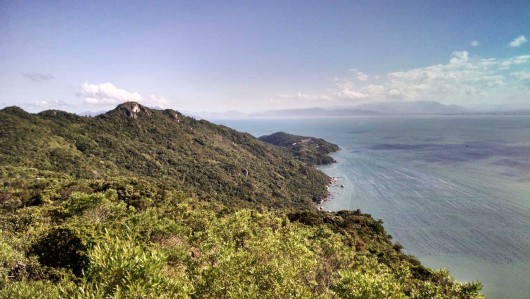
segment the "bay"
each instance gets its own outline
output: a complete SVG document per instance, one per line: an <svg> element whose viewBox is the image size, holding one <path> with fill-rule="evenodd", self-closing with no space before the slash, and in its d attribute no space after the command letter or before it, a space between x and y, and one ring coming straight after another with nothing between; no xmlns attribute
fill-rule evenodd
<svg viewBox="0 0 530 299"><path fill-rule="evenodd" d="M393 240L402 244L406 252L417 256L425 265L435 268L446 268L460 281L482 281L487 298L530 298L530 116L387 116L379 117L221 120L216 122L253 135L257 137L279 131L323 138L340 146L342 151L332 154L339 163L320 167L327 174L338 178L344 188L332 187L332 198L323 205L326 210L359 209L384 221L385 229L393 236Z"/></svg>

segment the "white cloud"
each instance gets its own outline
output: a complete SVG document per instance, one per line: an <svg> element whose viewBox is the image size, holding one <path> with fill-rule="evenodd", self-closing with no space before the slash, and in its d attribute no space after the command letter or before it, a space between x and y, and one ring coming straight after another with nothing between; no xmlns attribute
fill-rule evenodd
<svg viewBox="0 0 530 299"><path fill-rule="evenodd" d="M142 101L142 96L136 92L130 92L119 88L110 83L94 84L90 84L86 82L81 85L81 89L78 96L85 97L85 104L96 105L103 105L118 104L127 101Z"/></svg>
<svg viewBox="0 0 530 299"><path fill-rule="evenodd" d="M335 97L339 98L348 99L360 99L365 98L369 95L362 91L352 82L348 80L339 80L336 84L339 89L340 90L335 93Z"/></svg>
<svg viewBox="0 0 530 299"><path fill-rule="evenodd" d="M471 46L474 47L478 47L480 43L478 42L480 41L474 40L471 42Z"/></svg>
<svg viewBox="0 0 530 299"><path fill-rule="evenodd" d="M143 96L137 92L131 92L117 87L110 82L98 84L92 84L85 82L81 86L77 96L83 97L86 104L98 106L106 106L119 104L128 101L132 101L139 102L145 105L161 107L167 106L169 102L167 98L154 95Z"/></svg>
<svg viewBox="0 0 530 299"><path fill-rule="evenodd" d="M38 100L34 102L33 105L37 107L60 107L69 106L68 104L63 101L59 100Z"/></svg>
<svg viewBox="0 0 530 299"><path fill-rule="evenodd" d="M468 61L468 57L469 53L466 51L454 51L450 60L450 64L460 64L464 63Z"/></svg>
<svg viewBox="0 0 530 299"><path fill-rule="evenodd" d="M21 104L21 108L22 107L28 111L32 112L36 112L49 109L55 109L64 110L70 107L71 107L71 105L61 100L53 99L42 99L31 102L26 102Z"/></svg>
<svg viewBox="0 0 530 299"><path fill-rule="evenodd" d="M507 70L513 67L523 66L526 64L530 64L530 55L521 55L523 56L519 56L503 60L504 61L500 62L499 69L503 70Z"/></svg>
<svg viewBox="0 0 530 299"><path fill-rule="evenodd" d="M513 77L518 80L519 80L523 81L530 80L530 71L520 71L518 72L514 72L510 74Z"/></svg>
<svg viewBox="0 0 530 299"><path fill-rule="evenodd" d="M299 93L293 95L287 94L276 95L278 96L276 97L282 99L299 100L315 101L318 100L328 100L332 97L325 95L312 95L304 94L300 92L297 92Z"/></svg>
<svg viewBox="0 0 530 299"><path fill-rule="evenodd" d="M530 55L523 55L515 57L514 57L508 60L511 62L516 65L521 65L530 63Z"/></svg>
<svg viewBox="0 0 530 299"><path fill-rule="evenodd" d="M54 77L52 74L48 73L24 73L23 76L30 80L34 82L38 82L51 80L55 78Z"/></svg>
<svg viewBox="0 0 530 299"><path fill-rule="evenodd" d="M360 71L357 69L350 69L350 72L354 73L355 78L360 81L367 81L369 78L369 76L361 71Z"/></svg>
<svg viewBox="0 0 530 299"><path fill-rule="evenodd" d="M426 98L433 99L441 99L449 97L469 97L476 98L486 96L491 89L504 85L505 81L504 77L496 72L495 67L497 63L491 60L470 60L468 52L464 51L458 52L454 52L448 65L438 65L398 72L388 74L389 78L387 85L390 91L388 95L406 100L413 100Z"/></svg>
<svg viewBox="0 0 530 299"><path fill-rule="evenodd" d="M525 36L523 35L521 35L519 36L509 43L509 47L519 47L523 45L523 44L527 42L527 40Z"/></svg>

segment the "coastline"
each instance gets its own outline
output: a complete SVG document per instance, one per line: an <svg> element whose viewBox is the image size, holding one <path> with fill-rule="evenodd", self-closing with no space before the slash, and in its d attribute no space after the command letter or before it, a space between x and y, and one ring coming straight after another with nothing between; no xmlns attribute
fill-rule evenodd
<svg viewBox="0 0 530 299"><path fill-rule="evenodd" d="M339 177L329 176L326 172L326 175L328 175L328 181L326 185L326 196L318 201L315 205L319 210L323 210L323 205L328 201L329 201L334 198L334 194L332 190L333 190L338 187L343 185L339 184Z"/></svg>
<svg viewBox="0 0 530 299"><path fill-rule="evenodd" d="M376 119L354 118L335 120L326 119L270 121L263 120L225 123L260 136L272 131L288 130L301 135L316 135L340 145L342 150L331 155L338 163L316 166L329 177L339 177L345 188L330 187L331 194L320 204L315 200L312 207L326 211L353 210L359 209L377 219L383 219L385 229L404 246L404 251L419 258L422 264L431 268L446 268L460 281L480 280L483 284L483 291L490 298L526 298L530 286L520 279L528 276L528 254L522 249L527 248L526 228L529 218L524 216L529 206L527 195L530 189L526 182L528 170L521 171L521 180L515 180L518 170L506 166L489 164L488 160L481 160L457 171L441 161L424 161L421 156L411 156L418 151L388 151L388 155L379 156L383 151L366 152L361 149L377 144L406 144L439 143L440 147L448 146L443 141L450 138L455 144L479 143L486 137L502 141L504 145L515 144L528 147L528 117L480 116L417 116L405 118L391 116ZM421 170L422 177L409 172L401 173L393 172L387 177L377 175L393 169L400 171L407 168L416 171ZM421 185L401 185L411 181L401 174L409 174L421 181ZM495 157L508 159L517 152L497 152ZM459 189L446 188L437 178L457 184ZM438 134L440 127L444 133L442 140L431 140L433 132ZM494 251L499 253L497 257L511 259L500 263L495 261ZM461 217L461 222L451 226L450 217ZM451 208L450 203L464 208L466 214ZM491 240L503 240L502 244L488 242L489 236L496 236ZM491 125L493 130L486 132L482 131L484 125ZM488 151L488 147L480 148L470 148L479 152ZM440 186L429 186L429 177ZM459 196L458 190L466 191L467 196ZM405 157L415 157L415 160L397 160ZM390 192L384 195L378 194L380 190ZM424 198L413 192L416 188ZM438 153L436 147L428 152ZM403 130L413 127L418 130ZM506 249L499 251L496 246ZM326 194L322 188L322 198Z"/></svg>
<svg viewBox="0 0 530 299"><path fill-rule="evenodd" d="M316 165L317 169L323 172L329 177L328 182L326 186L327 192L326 197L315 203L315 207L319 210L332 211L332 210L326 208L328 205L338 198L343 198L346 192L346 189L350 189L345 183L344 178L344 174L338 170L337 166L343 161L336 157L342 150L342 148L339 149L341 150L327 154L336 161L329 164Z"/></svg>
<svg viewBox="0 0 530 299"><path fill-rule="evenodd" d="M397 241L404 245L404 252L415 257L420 261L422 265L431 269L448 269L451 275L461 282L480 281L483 287L482 292L489 298L506 298L507 293L513 296L513 298L526 298L527 287L521 289L517 277L526 275L529 263L525 262L518 264L498 264L492 261L486 260L479 257L471 257L459 254L453 254L442 257L436 254L427 254L411 250L407 240L400 240L400 231L395 232L390 223L391 221L387 219L389 223L384 222L383 226L388 233L395 237L392 241ZM359 197L362 191L356 190L354 182L350 180L345 172L341 168L345 160L340 151L332 154L334 159L338 162L331 164L316 167L330 177L338 178L338 184L344 184L345 188L341 188L335 185L329 187L329 196L319 205L316 208L323 211L334 212L341 210L354 210L359 209L363 212L371 215L376 219L380 219L384 220L387 218L372 210ZM508 279L504 279L502 287L498 287L498 278L497 273L503 273L500 274ZM484 274L477 275L478 271ZM470 272L469 269L476 269Z"/></svg>

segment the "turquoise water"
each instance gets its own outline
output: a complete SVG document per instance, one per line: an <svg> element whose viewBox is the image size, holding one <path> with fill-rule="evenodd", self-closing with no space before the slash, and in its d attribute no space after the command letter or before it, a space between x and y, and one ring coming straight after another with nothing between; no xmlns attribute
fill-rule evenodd
<svg viewBox="0 0 530 299"><path fill-rule="evenodd" d="M362 117L318 119L223 120L217 122L258 136L278 131L320 137L340 145L342 150L334 155L338 163L320 168L331 176L338 177L344 188L332 187L332 198L323 205L326 210L360 209L384 221L386 230L412 254L420 258L423 263L434 268L448 268L457 279L466 281L479 280L483 282L485 294L490 298L530 298L530 116L416 116L412 117Z"/></svg>

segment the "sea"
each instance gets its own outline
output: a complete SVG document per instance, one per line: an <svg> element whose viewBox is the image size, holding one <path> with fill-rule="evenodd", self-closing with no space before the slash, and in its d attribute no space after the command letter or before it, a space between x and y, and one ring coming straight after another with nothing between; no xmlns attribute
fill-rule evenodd
<svg viewBox="0 0 530 299"><path fill-rule="evenodd" d="M331 188L331 198L323 204L323 208L330 211L359 209L384 222L384 226L395 242L401 243L406 253L414 255L425 265L434 268L446 268L459 281L482 281L484 294L489 298L530 298L530 116L359 116L336 118L259 119L219 120L213 121L257 137L279 131L300 135L319 137L339 145L342 150L332 155L339 163L320 167L327 175L338 178L338 185Z"/></svg>

